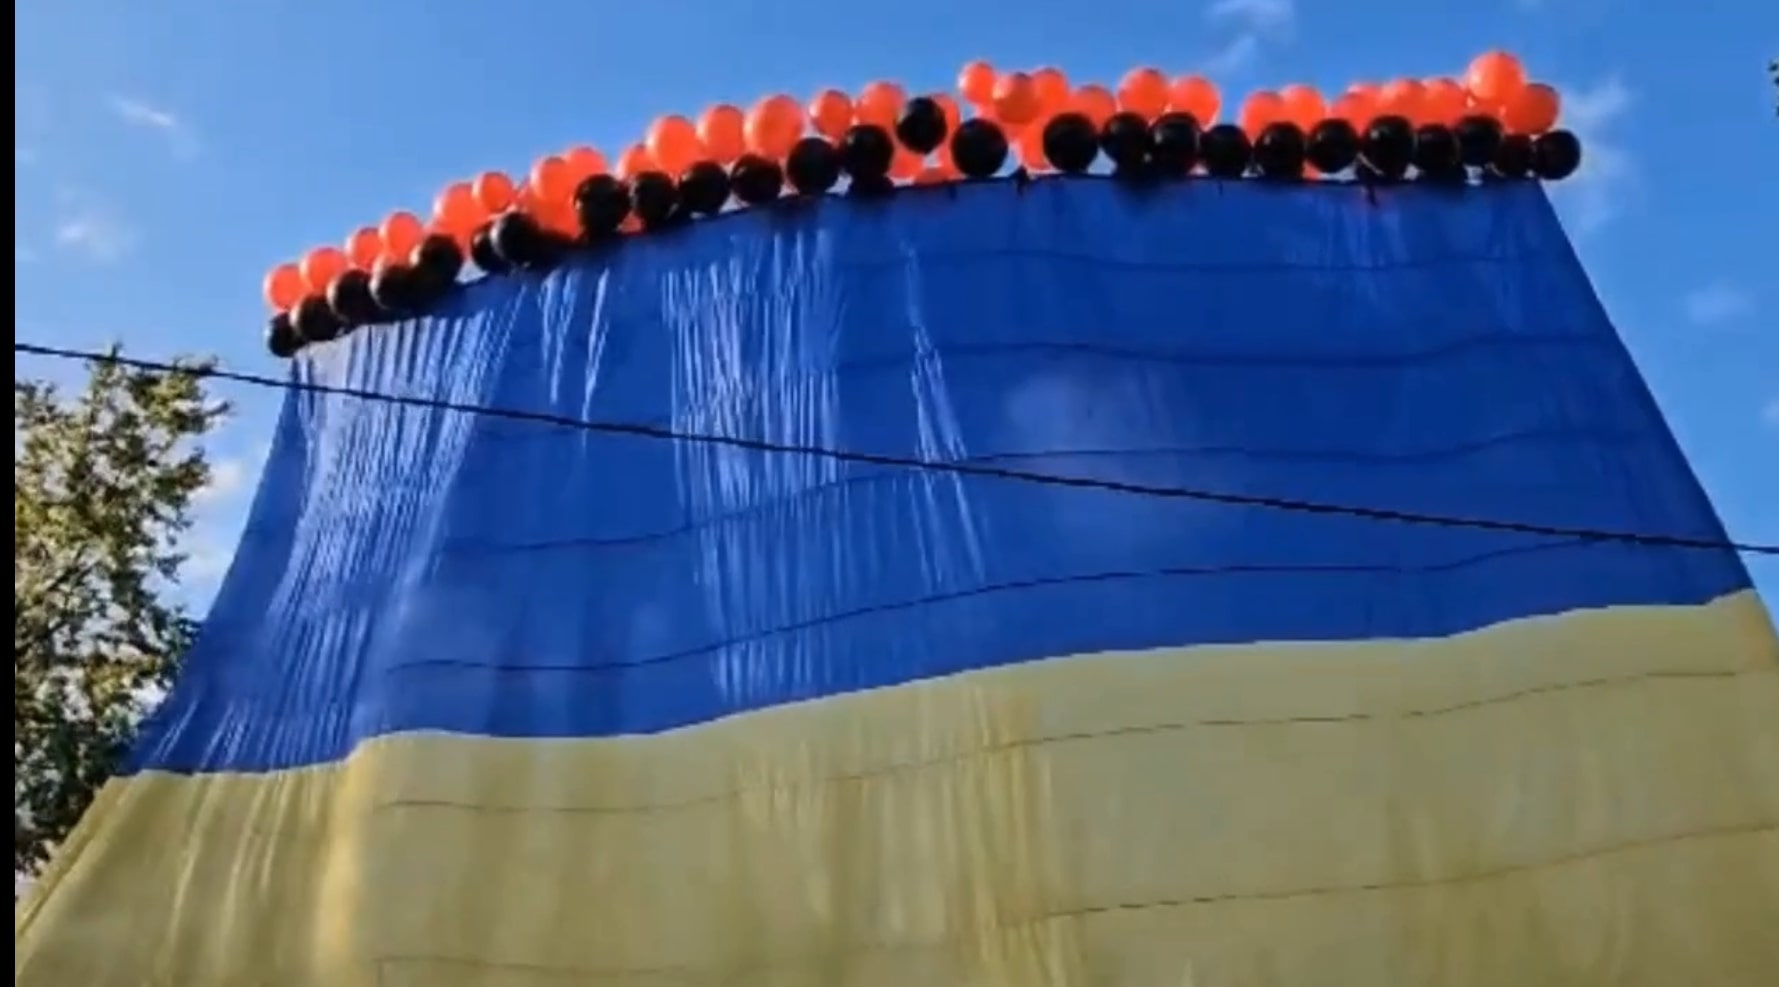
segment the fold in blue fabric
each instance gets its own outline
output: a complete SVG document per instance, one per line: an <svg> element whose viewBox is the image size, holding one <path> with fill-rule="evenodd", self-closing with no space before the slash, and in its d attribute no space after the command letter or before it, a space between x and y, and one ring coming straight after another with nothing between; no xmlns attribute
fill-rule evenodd
<svg viewBox="0 0 1779 987"><path fill-rule="evenodd" d="M887 202L789 202L630 241L547 274L491 278L469 285L438 314L308 351L296 380L438 401L922 460L1460 517L1720 539L1722 530L1535 183L1462 190L1198 183L1140 191L1093 179L908 191ZM514 737L591 737L657 732L780 704L1041 658L1200 644L1444 636L1511 619L1608 605L1697 604L1748 586L1734 554L1369 519L1057 486L597 431L327 394L291 392L235 562L171 697L149 722L130 769L261 771L338 759L369 737L419 729Z"/></svg>

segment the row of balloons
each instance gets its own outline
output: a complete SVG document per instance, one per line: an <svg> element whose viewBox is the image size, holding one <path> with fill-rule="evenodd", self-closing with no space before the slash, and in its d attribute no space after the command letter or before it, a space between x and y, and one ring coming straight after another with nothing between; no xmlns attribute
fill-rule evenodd
<svg viewBox="0 0 1779 987"><path fill-rule="evenodd" d="M764 98L747 111L725 104L708 108L697 121L676 114L656 119L643 140L627 149L613 165L596 149L583 146L539 159L521 183L496 170L447 186L436 199L430 223L410 212L396 211L378 225L359 228L340 246L320 246L266 274L264 298L275 311L288 311L308 296L321 297L344 272L414 264L414 253L431 233L449 236L467 251L477 228L512 208L526 213L543 229L571 237L579 230L572 200L581 182L604 173L627 179L652 171L676 177L701 160L728 166L747 153L781 162L807 131L836 142L855 124L876 124L892 136L908 95L897 82L875 81L862 88L856 98L834 88L820 92L806 105L782 93ZM1296 84L1249 94L1235 119L1252 139L1275 122L1292 122L1307 131L1324 118L1343 119L1361 129L1378 116L1400 116L1415 124L1453 124L1466 115L1494 116L1508 133L1536 135L1555 127L1560 113L1560 95L1547 84L1530 81L1518 57L1493 50L1474 58L1461 78L1399 79L1384 83L1356 83L1331 101L1312 86ZM1065 111L1082 114L1099 127L1116 112L1132 112L1152 121L1167 112L1185 112L1207 127L1223 113L1222 94L1213 82L1195 74L1170 78L1155 68L1132 68L1113 91L1095 84L1075 85L1057 68L1003 72L980 60L964 65L957 80L957 94L975 116L995 121L1007 134L1020 164L1032 171L1049 170L1043 151L1044 123ZM961 176L943 143L929 156L896 147L890 177L915 184L953 180ZM932 93L953 133L963 117L958 98Z"/></svg>

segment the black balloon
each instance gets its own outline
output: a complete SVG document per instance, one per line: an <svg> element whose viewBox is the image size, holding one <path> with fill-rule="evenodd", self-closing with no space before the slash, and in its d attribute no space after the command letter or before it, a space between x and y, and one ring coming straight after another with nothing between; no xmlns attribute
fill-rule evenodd
<svg viewBox="0 0 1779 987"><path fill-rule="evenodd" d="M1130 112L1119 112L1108 118L1100 130L1100 145L1116 169L1131 172L1141 169L1147 163L1150 147L1150 137L1147 123L1141 115Z"/></svg>
<svg viewBox="0 0 1779 987"><path fill-rule="evenodd" d="M1240 178L1248 169L1252 155L1252 147L1245 131L1233 124L1226 123L1213 126L1202 135L1200 141L1200 156L1209 175L1224 179Z"/></svg>
<svg viewBox="0 0 1779 987"><path fill-rule="evenodd" d="M471 240L470 257L477 267L483 271L492 274L503 274L510 270L512 266L495 249L490 224L484 224L476 230Z"/></svg>
<svg viewBox="0 0 1779 987"><path fill-rule="evenodd" d="M415 286L416 276L412 270L404 265L387 264L378 266L371 278L370 288L373 299L388 317L397 317L411 314L419 307Z"/></svg>
<svg viewBox="0 0 1779 987"><path fill-rule="evenodd" d="M896 137L910 150L923 156L932 152L942 145L948 135L948 124L943 110L936 101L928 97L922 96L908 100L896 125Z"/></svg>
<svg viewBox="0 0 1779 987"><path fill-rule="evenodd" d="M540 262L547 252L544 234L530 217L516 210L510 210L497 217L491 227L491 237L494 248L501 258L514 267L530 267Z"/></svg>
<svg viewBox="0 0 1779 987"><path fill-rule="evenodd" d="M876 175L874 176L861 176L851 179L847 191L849 196L867 198L885 196L894 193L896 186L894 180L887 175Z"/></svg>
<svg viewBox="0 0 1779 987"><path fill-rule="evenodd" d="M632 209L631 191L621 180L609 174L598 174L583 180L576 189L573 200L583 237L590 241L612 235L630 214Z"/></svg>
<svg viewBox="0 0 1779 987"><path fill-rule="evenodd" d="M889 133L881 127L870 124L857 124L848 129L839 143L839 155L842 168L853 180L877 178L888 174L893 161L895 144Z"/></svg>
<svg viewBox="0 0 1779 987"><path fill-rule="evenodd" d="M463 262L463 254L454 239L440 234L428 235L414 250L411 257L410 291L412 309L418 312L425 311L454 286Z"/></svg>
<svg viewBox="0 0 1779 987"><path fill-rule="evenodd" d="M565 261L577 245L577 239L564 236L546 230L540 233L536 254L527 266L529 270L542 272L553 269Z"/></svg>
<svg viewBox="0 0 1779 987"><path fill-rule="evenodd" d="M1273 179L1292 179L1302 177L1307 154L1307 141L1301 128L1291 122L1274 122L1265 127L1253 145L1253 159L1257 169L1262 176Z"/></svg>
<svg viewBox="0 0 1779 987"><path fill-rule="evenodd" d="M328 304L345 329L349 329L378 321L383 313L371 295L369 274L361 270L350 269L337 277L329 287L327 293Z"/></svg>
<svg viewBox="0 0 1779 987"><path fill-rule="evenodd" d="M683 208L692 214L708 216L718 214L727 202L730 195L729 174L719 165L710 161L700 161L688 168L679 180L679 198Z"/></svg>
<svg viewBox="0 0 1779 987"><path fill-rule="evenodd" d="M679 204L678 190L673 180L664 173L656 171L644 171L634 176L630 181L634 212L645 228L656 229L671 221Z"/></svg>
<svg viewBox="0 0 1779 987"><path fill-rule="evenodd" d="M1532 146L1532 168L1539 177L1551 181L1558 181L1571 176L1580 167L1582 150L1579 140L1569 130L1551 130L1536 138Z"/></svg>
<svg viewBox="0 0 1779 987"><path fill-rule="evenodd" d="M1414 128L1406 118L1390 115L1373 120L1363 134L1360 147L1361 158L1368 170L1361 174L1365 177L1374 177L1385 180L1396 180L1403 177L1412 163L1414 152Z"/></svg>
<svg viewBox="0 0 1779 987"><path fill-rule="evenodd" d="M341 334L343 326L324 299L313 295L304 297L292 310L291 321L296 333L302 341L316 343L333 340Z"/></svg>
<svg viewBox="0 0 1779 987"><path fill-rule="evenodd" d="M1425 124L1416 130L1412 155L1413 165L1424 177L1435 180L1446 180L1463 177L1463 166L1461 161L1459 144L1452 130L1441 124Z"/></svg>
<svg viewBox="0 0 1779 987"><path fill-rule="evenodd" d="M1046 124L1042 139L1045 158L1062 173L1078 174L1090 169L1099 152L1098 136L1091 120L1083 114L1070 112L1057 115Z"/></svg>
<svg viewBox="0 0 1779 987"><path fill-rule="evenodd" d="M783 172L777 163L769 159L748 153L739 158L731 168L731 186L737 199L749 205L761 205L775 201L781 195L784 179Z"/></svg>
<svg viewBox="0 0 1779 987"><path fill-rule="evenodd" d="M1327 174L1338 174L1353 166L1359 154L1359 135L1353 126L1345 119L1331 118L1319 122L1310 132L1307 138L1306 159L1317 171Z"/></svg>
<svg viewBox="0 0 1779 987"><path fill-rule="evenodd" d="M1470 115L1459 120L1454 129L1454 135L1458 143L1460 159L1466 167L1481 168L1492 163L1501 144L1504 134L1500 124L1494 117L1483 115Z"/></svg>
<svg viewBox="0 0 1779 987"><path fill-rule="evenodd" d="M839 153L833 145L822 137L804 137L794 145L786 160L785 173L792 187L801 195L818 195L830 191L839 180L841 169Z"/></svg>
<svg viewBox="0 0 1779 987"><path fill-rule="evenodd" d="M450 237L440 234L433 234L426 237L414 250L411 266L423 279L423 289L436 294L453 285L462 267L464 256L456 241Z"/></svg>
<svg viewBox="0 0 1779 987"><path fill-rule="evenodd" d="M1148 156L1159 174L1169 177L1179 177L1189 174L1197 163L1201 133L1197 120L1189 113L1171 112L1162 115L1150 126Z"/></svg>
<svg viewBox="0 0 1779 987"><path fill-rule="evenodd" d="M980 179L991 177L1005 164L1009 149L1007 138L999 126L986 119L974 118L961 124L951 141L952 158L960 172L967 178Z"/></svg>
<svg viewBox="0 0 1779 987"><path fill-rule="evenodd" d="M1520 134L1506 135L1500 143L1490 164L1490 171L1497 176L1509 179L1518 179L1526 177L1533 165L1533 142L1528 136Z"/></svg>
<svg viewBox="0 0 1779 987"><path fill-rule="evenodd" d="M293 357L302 347L303 341L294 327L289 313L279 312L269 320L266 333L266 343L268 351L275 357L282 359Z"/></svg>

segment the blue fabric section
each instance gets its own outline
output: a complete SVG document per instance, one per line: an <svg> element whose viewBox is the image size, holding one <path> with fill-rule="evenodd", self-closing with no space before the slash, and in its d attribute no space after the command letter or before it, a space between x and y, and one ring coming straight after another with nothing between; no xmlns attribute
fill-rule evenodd
<svg viewBox="0 0 1779 987"><path fill-rule="evenodd" d="M871 205L838 200L744 213L625 245L552 274L477 282L437 317L361 333L302 359L299 379L427 398L932 460L1462 516L1720 539L1722 531L1596 299L1538 185L1520 184L1465 191L1200 183L1139 192L1095 180L923 190ZM1618 604L1696 604L1748 585L1734 554L1605 544L1154 498L631 437L329 395L292 394L236 561L172 698L150 723L133 768L260 770L339 758L366 737L416 728L508 736L595 736L658 731L776 704L1049 656L1203 643L1446 635L1517 617Z"/></svg>

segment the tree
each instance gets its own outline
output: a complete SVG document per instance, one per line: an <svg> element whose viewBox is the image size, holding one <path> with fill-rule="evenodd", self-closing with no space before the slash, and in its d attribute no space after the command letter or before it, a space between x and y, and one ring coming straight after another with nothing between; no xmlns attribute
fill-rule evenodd
<svg viewBox="0 0 1779 987"><path fill-rule="evenodd" d="M108 361L95 363L83 391L66 397L50 383L15 379L15 875L35 873L83 813L132 740L147 703L165 688L196 627L182 606L170 598L183 559L178 539L189 527L192 498L209 480L209 468L198 442L227 411L207 397L197 374L139 369Z"/></svg>

